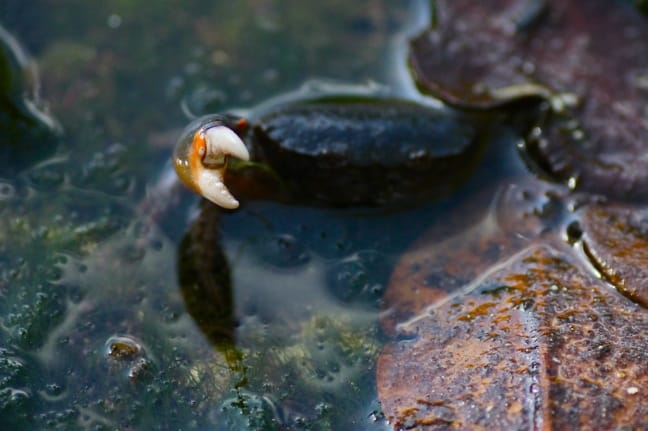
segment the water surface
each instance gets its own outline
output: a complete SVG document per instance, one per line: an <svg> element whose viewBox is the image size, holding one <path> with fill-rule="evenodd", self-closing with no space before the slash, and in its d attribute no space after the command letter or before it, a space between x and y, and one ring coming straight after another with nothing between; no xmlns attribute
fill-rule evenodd
<svg viewBox="0 0 648 431"><path fill-rule="evenodd" d="M375 392L374 365L383 341L378 324L382 294L397 256L434 221L442 218L453 199L406 211L321 210L257 202L223 218L222 241L231 277L235 344L226 344L211 331L220 312L201 292L179 282L181 242L196 213L199 198L184 190L169 209L165 185L171 148L183 126L196 115L256 105L317 78L413 95L404 64L404 35L427 22L425 1L330 1L250 0L241 2L110 0L100 3L77 0L4 0L0 8L0 22L38 65L40 106L59 126L35 124L45 132L9 137L23 160L14 155L0 162L0 299L0 429L385 429ZM24 88L33 90L34 82L25 81Z"/></svg>

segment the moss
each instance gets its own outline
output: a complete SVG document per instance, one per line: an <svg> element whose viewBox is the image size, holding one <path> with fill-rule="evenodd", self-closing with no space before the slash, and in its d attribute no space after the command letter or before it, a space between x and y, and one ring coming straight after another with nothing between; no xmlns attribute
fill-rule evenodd
<svg viewBox="0 0 648 431"><path fill-rule="evenodd" d="M347 422L346 414L359 414L351 405L337 411L330 406L358 396L361 387L371 387L371 360L377 351L376 328L359 327L350 316L343 321L320 317L288 325L297 333L277 343L276 333L289 330L273 324L256 337L248 332L240 350L213 350L189 316L175 280L174 259L177 245L137 210L146 190L157 178L186 115L256 103L315 76L360 80L378 76L384 44L404 12L388 2L243 2L110 0L99 5L80 0L35 0L31 2L8 0L0 2L0 18L30 50L41 75L41 112L52 112L62 126L62 132L47 122L14 121L26 112L24 93L32 93L31 81L24 79L25 65L16 62L0 65L2 96L17 114L4 115L0 106L0 125L18 124L10 145L20 150L0 165L0 239L0 344L5 350L0 353L0 421L19 429L119 428L124 429L203 429L213 427L226 410L253 428L263 425L309 429L331 429ZM105 340L123 334L139 338L145 347L143 355L115 360L106 355ZM185 228L186 206L178 210L179 218L171 221L176 237Z"/></svg>

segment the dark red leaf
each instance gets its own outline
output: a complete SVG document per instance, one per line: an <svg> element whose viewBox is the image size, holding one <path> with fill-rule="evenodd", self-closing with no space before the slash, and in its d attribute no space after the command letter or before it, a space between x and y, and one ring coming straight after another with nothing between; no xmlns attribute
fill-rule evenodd
<svg viewBox="0 0 648 431"><path fill-rule="evenodd" d="M600 0L491 0L478 2L469 0L438 0L436 4L436 26L412 41L410 60L413 72L420 88L427 90L451 104L470 107L488 108L531 96L546 99L549 107L545 118L539 119L529 142L529 153L538 165L559 180L568 181L580 189L622 198L647 199L648 193L648 19L639 13L631 2Z"/></svg>

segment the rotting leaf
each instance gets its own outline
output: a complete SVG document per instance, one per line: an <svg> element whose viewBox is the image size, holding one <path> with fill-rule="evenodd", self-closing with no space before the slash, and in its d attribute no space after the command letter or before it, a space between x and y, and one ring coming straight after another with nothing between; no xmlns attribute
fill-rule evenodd
<svg viewBox="0 0 648 431"><path fill-rule="evenodd" d="M546 115L539 119L528 143L529 154L536 165L558 180L566 181L583 190L620 198L645 199L648 193L648 108L648 21L631 2L615 2L604 0L583 0L564 2L557 0L491 0L483 2L464 0L436 1L435 16L437 25L411 42L410 64L419 88L430 92L451 104L471 108L490 108L528 97L544 99L548 102Z"/></svg>
<svg viewBox="0 0 648 431"><path fill-rule="evenodd" d="M610 429L628 427L641 430L648 425L648 394L645 390L648 379L648 311L609 288L604 282L582 269L574 256L548 245L531 245L474 285L474 289L445 297L398 328L407 336L406 340L394 341L385 347L378 361L377 372L378 390L384 412L396 428L438 429L455 428L480 430L493 429Z"/></svg>
<svg viewBox="0 0 648 431"><path fill-rule="evenodd" d="M644 306L648 308L648 208L644 207L612 205L585 208L582 220L582 225L585 233L583 239L586 252L594 264L604 276L608 280L621 292Z"/></svg>
<svg viewBox="0 0 648 431"><path fill-rule="evenodd" d="M559 191L547 184L535 181L511 185L498 192L490 191L470 200L467 205L459 207L440 223L435 225L410 247L409 251L401 257L392 274L384 299L388 309L383 313L381 323L386 334L394 335L396 325L419 313L427 306L441 299L447 294L469 283L483 274L498 262L506 259L527 245L530 239L539 236L552 221L554 197ZM487 202L495 195L494 203Z"/></svg>
<svg viewBox="0 0 648 431"><path fill-rule="evenodd" d="M473 228L457 233L436 225L401 257L385 294L386 311L382 316L383 330L393 338L382 351L377 364L377 388L384 414L395 428L438 429L642 429L648 427L648 341L648 309L621 294L584 264L581 255L559 235L571 218L565 220L565 208L570 206L563 195L539 182L509 186ZM584 242L592 235L592 216L602 217L595 229L617 229L639 238L647 230L642 211L626 209L602 210L594 206L581 209ZM631 263L640 267L648 265L644 252ZM625 262L610 264L621 269Z"/></svg>

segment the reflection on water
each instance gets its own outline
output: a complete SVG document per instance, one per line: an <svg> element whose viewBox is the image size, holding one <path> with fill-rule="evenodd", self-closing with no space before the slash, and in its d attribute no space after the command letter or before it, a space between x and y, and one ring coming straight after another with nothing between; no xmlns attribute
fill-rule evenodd
<svg viewBox="0 0 648 431"><path fill-rule="evenodd" d="M221 237L211 236L212 244L190 240L192 235L206 235L196 218L198 198L184 191L180 197L166 193L164 171L172 144L189 116L254 104L283 91L293 90L313 76L364 84L371 79L387 85L394 75L386 54L410 21L421 26L425 1L298 2L286 0L232 2L188 1L107 1L99 4L78 0L59 2L6 0L0 7L0 23L24 43L40 66L44 97L65 131L50 142L32 134L17 143L31 156L24 167L0 170L0 376L0 429L37 429L384 429L375 393L373 369L381 344L377 320L383 290L396 256L434 220L443 218L449 202L397 214L362 210L327 211L265 203L252 204L220 219ZM46 155L28 150L33 144L42 144ZM200 216L211 221L208 209Z"/></svg>

